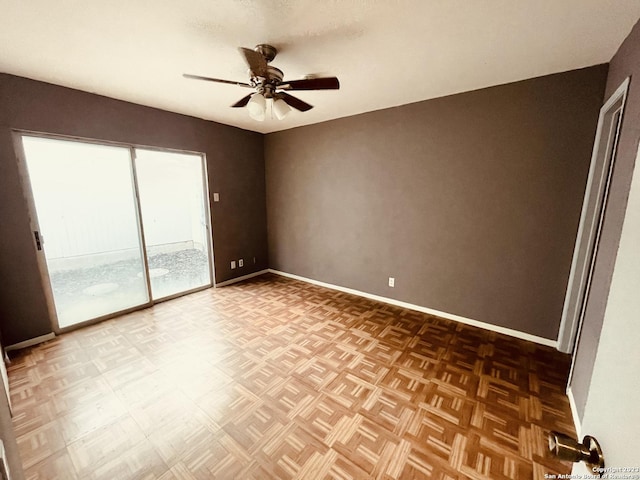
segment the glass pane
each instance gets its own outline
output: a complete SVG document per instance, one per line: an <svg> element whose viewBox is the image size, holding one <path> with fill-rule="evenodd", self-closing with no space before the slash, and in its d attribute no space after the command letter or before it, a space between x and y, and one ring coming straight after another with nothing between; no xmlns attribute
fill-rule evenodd
<svg viewBox="0 0 640 480"><path fill-rule="evenodd" d="M211 284L207 235L207 223L204 196L203 169L203 158L198 155L136 149L136 168L142 217L153 298L158 299Z"/></svg>
<svg viewBox="0 0 640 480"><path fill-rule="evenodd" d="M44 250L52 287L59 326L64 327L147 303L148 298L136 211L129 150L124 148L32 137L22 137L31 185L44 244Z"/></svg>

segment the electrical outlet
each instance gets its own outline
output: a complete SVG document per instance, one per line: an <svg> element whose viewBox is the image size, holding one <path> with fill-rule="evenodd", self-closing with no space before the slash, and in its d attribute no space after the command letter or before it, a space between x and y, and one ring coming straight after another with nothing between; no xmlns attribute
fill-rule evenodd
<svg viewBox="0 0 640 480"><path fill-rule="evenodd" d="M389 277L388 284L388 286L393 288L395 285L395 278L393 277Z"/></svg>
<svg viewBox="0 0 640 480"><path fill-rule="evenodd" d="M235 269L236 267L236 261L234 260L235 261L231 261L231 269Z"/></svg>
<svg viewBox="0 0 640 480"><path fill-rule="evenodd" d="M239 259L238 264L239 267L243 267L244 266L244 262L243 259Z"/></svg>
<svg viewBox="0 0 640 480"><path fill-rule="evenodd" d="M219 202L219 193L215 192L213 194L213 201L215 202Z"/></svg>
<svg viewBox="0 0 640 480"><path fill-rule="evenodd" d="M253 263L255 266L256 262L256 258L254 255L253 259Z"/></svg>

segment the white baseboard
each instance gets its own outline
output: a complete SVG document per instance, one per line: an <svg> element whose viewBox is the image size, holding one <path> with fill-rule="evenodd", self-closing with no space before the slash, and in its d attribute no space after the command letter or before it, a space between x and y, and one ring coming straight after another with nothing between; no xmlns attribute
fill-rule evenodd
<svg viewBox="0 0 640 480"><path fill-rule="evenodd" d="M25 348L54 339L56 335L52 331L51 333L40 336L21 342L5 347L5 350L8 351L17 350Z"/></svg>
<svg viewBox="0 0 640 480"><path fill-rule="evenodd" d="M215 287L220 287L229 285L243 281L254 277L262 275L269 272L267 268L259 271L225 281L221 282L215 284Z"/></svg>
<svg viewBox="0 0 640 480"><path fill-rule="evenodd" d="M335 285L280 271L269 268L268 272L278 275L309 283L327 288L336 290L377 301L408 309L413 310L470 325L539 344L552 347L557 348L557 341L533 335L504 327L498 326L449 313L377 295L372 294L349 288Z"/></svg>
<svg viewBox="0 0 640 480"><path fill-rule="evenodd" d="M581 425L574 397L570 386L567 386L566 393L569 400L572 415L574 424L576 430L577 438L582 438Z"/></svg>

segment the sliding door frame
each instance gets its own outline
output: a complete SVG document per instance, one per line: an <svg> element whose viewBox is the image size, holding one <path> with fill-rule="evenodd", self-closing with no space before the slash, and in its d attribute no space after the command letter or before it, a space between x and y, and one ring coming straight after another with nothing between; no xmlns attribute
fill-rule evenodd
<svg viewBox="0 0 640 480"><path fill-rule="evenodd" d="M31 239L35 254L53 332L57 335L146 308L162 302L210 288L215 285L214 255L207 162L205 153L201 152L96 139L21 129L11 129L14 149L25 200L29 214L29 222L31 229ZM148 302L129 308L97 317L65 327L60 327L44 247L45 239L41 234L37 211L22 140L24 136L123 148L129 150L130 168L135 204L135 213L143 262L145 280L147 289ZM209 284L155 300L152 296L147 250L145 240L136 166L136 152L137 148L172 153L196 155L201 158L203 198L208 259L209 257ZM40 249L36 243L36 231L40 237Z"/></svg>

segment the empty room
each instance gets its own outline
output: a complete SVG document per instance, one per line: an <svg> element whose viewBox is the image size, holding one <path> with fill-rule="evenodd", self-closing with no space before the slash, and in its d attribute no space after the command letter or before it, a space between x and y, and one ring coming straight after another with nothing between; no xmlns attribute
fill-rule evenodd
<svg viewBox="0 0 640 480"><path fill-rule="evenodd" d="M640 4L637 0L489 1L463 2L418 1L202 0L143 2L0 0L0 323L2 390L0 394L0 480L400 479L640 478L640 454L637 450L640 311L640 175L635 169L640 139Z"/></svg>

